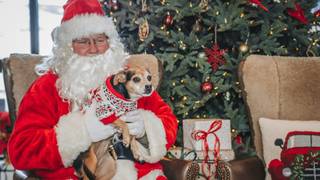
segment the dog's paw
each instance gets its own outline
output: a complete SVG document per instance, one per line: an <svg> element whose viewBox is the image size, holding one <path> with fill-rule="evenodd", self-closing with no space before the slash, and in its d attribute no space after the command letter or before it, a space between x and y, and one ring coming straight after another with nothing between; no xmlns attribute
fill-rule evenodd
<svg viewBox="0 0 320 180"><path fill-rule="evenodd" d="M130 143L130 136L129 131L124 131L122 132L122 136L123 140L122 138L123 144L126 146L124 147L129 147Z"/></svg>
<svg viewBox="0 0 320 180"><path fill-rule="evenodd" d="M131 150L133 154L134 158L135 159L139 161L142 161L143 160L141 152L139 151L139 147L136 139L134 138L132 138L130 145Z"/></svg>

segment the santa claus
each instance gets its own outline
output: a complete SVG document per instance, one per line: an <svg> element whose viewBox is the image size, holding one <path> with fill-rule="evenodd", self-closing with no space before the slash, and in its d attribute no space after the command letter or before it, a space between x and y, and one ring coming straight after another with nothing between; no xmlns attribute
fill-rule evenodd
<svg viewBox="0 0 320 180"><path fill-rule="evenodd" d="M35 175L43 179L78 179L72 164L81 152L86 151L92 142L96 142L110 137L117 130L109 124L104 124L97 119L79 110L91 91L103 83L107 77L121 70L125 64L128 57L120 40L118 34L111 18L105 16L98 0L69 0L64 6L64 15L60 26L54 29L52 34L54 42L53 57L46 59L43 63L36 67L36 71L41 75L31 86L21 101L17 117L8 147L9 156L13 166L17 169L33 171ZM131 122L129 128L130 134L138 137L147 136L150 152L153 162L143 164L135 163L138 173L135 177L122 177L128 179L166 179L158 162L166 152L167 148L174 143L177 131L177 121L170 108L161 98L156 91L149 96L138 100L138 109L123 115L127 121ZM153 123L144 124L143 119L149 119ZM156 135L151 135L150 129L156 129Z"/></svg>

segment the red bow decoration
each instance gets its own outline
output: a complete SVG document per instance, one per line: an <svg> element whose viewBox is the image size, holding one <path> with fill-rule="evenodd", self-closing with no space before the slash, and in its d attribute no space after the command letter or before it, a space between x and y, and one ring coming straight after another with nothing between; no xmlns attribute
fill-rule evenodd
<svg viewBox="0 0 320 180"><path fill-rule="evenodd" d="M294 18L301 22L301 23L306 24L308 23L308 21L305 16L304 13L303 9L301 7L298 3L295 3L295 9L289 9L287 10L289 15Z"/></svg>
<svg viewBox="0 0 320 180"><path fill-rule="evenodd" d="M202 167L202 172L206 179L209 180L212 175L213 175L210 170L211 170L211 165L212 164L208 163L209 157L208 153L209 149L209 146L207 138L210 134L214 135L215 139L214 146L214 159L215 157L214 163L216 167L217 165L217 163L220 158L220 140L218 136L214 133L220 129L222 125L222 121L220 120L214 120L211 124L209 129L207 131L201 130L197 130L193 131L191 135L193 139L194 139L197 141L201 140L203 141L204 153L204 160L201 165ZM208 174L206 174L206 172L204 170L206 163L208 166Z"/></svg>
<svg viewBox="0 0 320 180"><path fill-rule="evenodd" d="M261 8L267 12L269 12L268 8L267 8L262 4L260 0L249 0L250 2L251 3L257 5Z"/></svg>
<svg viewBox="0 0 320 180"><path fill-rule="evenodd" d="M314 12L314 16L318 18L320 17L320 9Z"/></svg>
<svg viewBox="0 0 320 180"><path fill-rule="evenodd" d="M208 62L211 66L211 67L214 72L218 69L219 65L221 65L225 64L225 61L223 55L224 55L226 50L222 49L224 50L219 49L219 45L218 44L214 44L212 48L205 48L205 52L208 58Z"/></svg>

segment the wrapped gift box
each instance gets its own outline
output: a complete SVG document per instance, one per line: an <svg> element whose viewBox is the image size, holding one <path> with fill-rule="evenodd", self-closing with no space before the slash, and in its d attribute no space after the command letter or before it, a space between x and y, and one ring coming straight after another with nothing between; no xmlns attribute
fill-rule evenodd
<svg viewBox="0 0 320 180"><path fill-rule="evenodd" d="M197 151L202 151L203 149L203 140L195 140L192 136L192 132L196 131L197 130L202 130L207 132L209 129L211 124L216 120L220 120L222 121L222 125L220 129L215 132L215 134L219 137L220 141L220 149L223 150L230 150L232 149L231 142L231 130L230 120L222 119L187 119L183 120L183 135L184 147L189 149L193 149ZM207 138L207 141L209 146L209 150L214 150L215 138L214 134L209 134Z"/></svg>

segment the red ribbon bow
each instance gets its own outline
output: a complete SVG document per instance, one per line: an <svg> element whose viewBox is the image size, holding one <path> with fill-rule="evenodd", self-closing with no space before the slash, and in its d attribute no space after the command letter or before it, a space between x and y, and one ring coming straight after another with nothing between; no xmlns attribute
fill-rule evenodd
<svg viewBox="0 0 320 180"><path fill-rule="evenodd" d="M197 141L201 140L203 141L204 153L204 160L201 165L202 167L202 172L206 179L209 180L212 175L213 175L211 172L211 166L209 162L208 164L209 157L208 153L209 149L208 138L207 140L208 135L212 134L215 138L214 147L214 156L215 160L214 161L214 165L217 166L217 162L220 157L220 140L218 136L214 133L220 129L222 125L222 121L220 120L214 120L211 124L209 129L207 131L201 130L194 130L191 135L193 139L194 139ZM208 166L208 174L206 174L204 170L206 163Z"/></svg>

